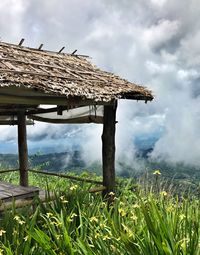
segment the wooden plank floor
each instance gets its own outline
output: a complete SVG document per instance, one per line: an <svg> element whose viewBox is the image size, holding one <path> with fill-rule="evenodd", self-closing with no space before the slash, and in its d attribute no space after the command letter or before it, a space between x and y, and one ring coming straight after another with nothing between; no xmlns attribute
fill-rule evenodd
<svg viewBox="0 0 200 255"><path fill-rule="evenodd" d="M45 190L41 190L40 189L38 197L40 199L38 200L33 199L33 197L25 198L19 198L14 201L14 205L15 209L24 207L29 206L37 206L39 201L43 203L47 203L53 201L55 197L54 197L53 193L48 193L48 197ZM0 214L5 211L14 209L13 208L13 201L1 201L0 208Z"/></svg>
<svg viewBox="0 0 200 255"><path fill-rule="evenodd" d="M1 180L0 185L0 200L1 202L5 202L12 201L13 199L17 200L18 199L22 199L33 198L34 196L39 194L39 188L35 187L25 187L17 185L11 184L12 183L2 182Z"/></svg>

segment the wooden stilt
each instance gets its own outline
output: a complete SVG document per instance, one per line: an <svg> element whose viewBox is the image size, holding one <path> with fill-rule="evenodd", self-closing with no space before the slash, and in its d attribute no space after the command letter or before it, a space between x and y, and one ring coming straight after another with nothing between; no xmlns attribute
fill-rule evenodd
<svg viewBox="0 0 200 255"><path fill-rule="evenodd" d="M26 123L26 119L25 112L19 112L18 115L18 142L19 160L20 179L20 185L23 186L28 186L28 157L27 140Z"/></svg>
<svg viewBox="0 0 200 255"><path fill-rule="evenodd" d="M116 115L117 103L116 101L115 105L108 105L104 106L104 120L103 124L102 145L102 153L103 173L103 186L105 186L105 190L103 192L103 196L107 196L110 192L114 192L115 190L115 133Z"/></svg>

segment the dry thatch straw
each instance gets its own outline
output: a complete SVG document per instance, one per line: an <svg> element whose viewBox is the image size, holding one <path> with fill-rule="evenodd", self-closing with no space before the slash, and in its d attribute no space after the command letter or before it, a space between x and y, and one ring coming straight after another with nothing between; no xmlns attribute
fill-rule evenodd
<svg viewBox="0 0 200 255"><path fill-rule="evenodd" d="M46 51L0 42L0 89L14 86L16 87L23 88L42 93L46 95L60 96L68 98L78 98L82 100L91 100L94 102L109 102L113 100L122 98L148 101L153 99L151 92L145 88L129 82L111 73L103 71L91 64L87 57L73 54L68 54Z"/></svg>

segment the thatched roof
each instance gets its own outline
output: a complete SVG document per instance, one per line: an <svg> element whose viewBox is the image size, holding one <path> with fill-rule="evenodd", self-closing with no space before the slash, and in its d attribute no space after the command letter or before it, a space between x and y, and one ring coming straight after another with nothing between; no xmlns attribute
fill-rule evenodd
<svg viewBox="0 0 200 255"><path fill-rule="evenodd" d="M2 89L15 87L41 93L46 95L59 96L69 98L78 98L82 100L91 100L95 102L108 102L115 99L124 98L149 101L153 99L151 92L145 88L129 82L111 73L103 71L98 68L91 63L88 58L80 55L59 53L34 49L16 45L0 42L0 94Z"/></svg>

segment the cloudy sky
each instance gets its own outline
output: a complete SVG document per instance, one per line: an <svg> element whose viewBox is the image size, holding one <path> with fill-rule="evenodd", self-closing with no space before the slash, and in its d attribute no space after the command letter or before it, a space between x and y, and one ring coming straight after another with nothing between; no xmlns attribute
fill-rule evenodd
<svg viewBox="0 0 200 255"><path fill-rule="evenodd" d="M119 103L118 114L117 135L116 139L118 157L126 151L126 158L132 158L134 151L133 140L139 137L141 141L153 137L159 138L155 145L152 155L155 158L164 158L173 162L182 161L186 163L200 164L200 26L200 0L85 0L0 0L0 34L1 40L17 44L23 36L26 46L37 47L44 42L44 48L57 51L65 45L67 53L77 49L79 53L91 55L93 63L104 69L115 73L133 82L144 85L151 89L155 96L154 102L150 103L123 101ZM91 160L101 157L101 138L102 126L98 125L66 126L40 124L28 128L30 150L47 147L57 150L73 149L79 145L84 153L84 157ZM0 141L4 145L0 151L16 150L16 129L12 127L0 127L1 134Z"/></svg>

